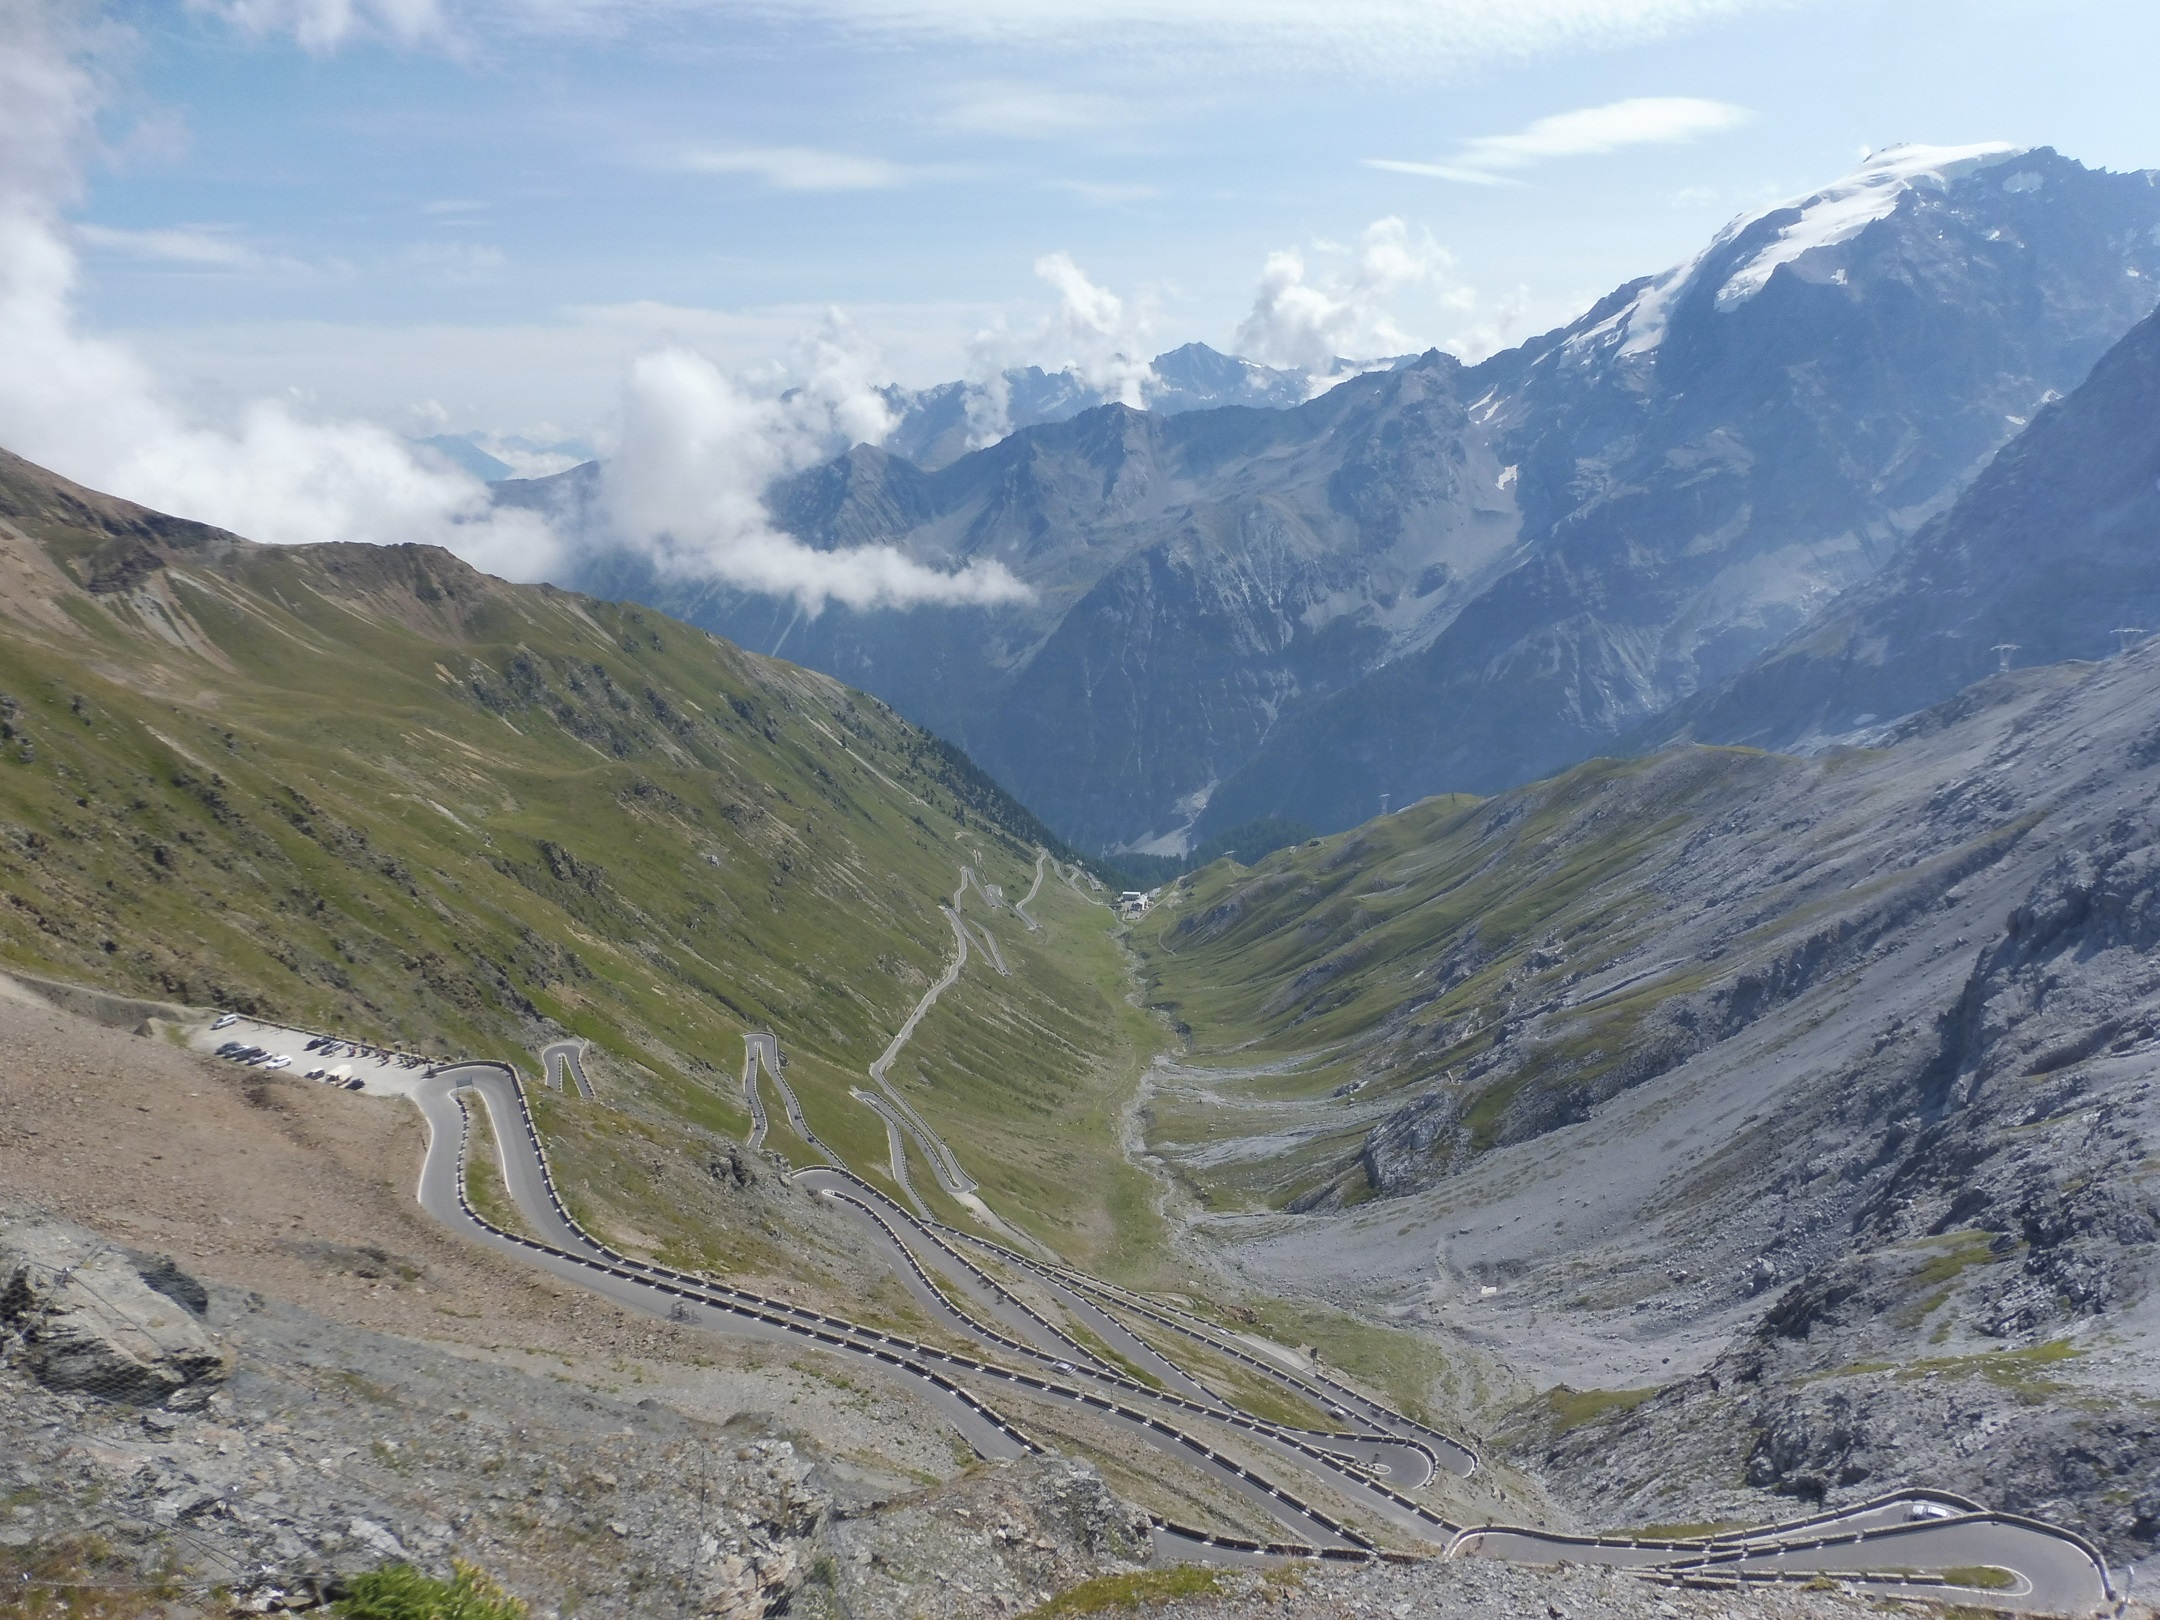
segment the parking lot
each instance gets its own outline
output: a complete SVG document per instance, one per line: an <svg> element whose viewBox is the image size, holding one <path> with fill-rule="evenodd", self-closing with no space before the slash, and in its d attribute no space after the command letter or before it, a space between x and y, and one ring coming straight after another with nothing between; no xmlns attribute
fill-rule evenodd
<svg viewBox="0 0 2160 1620"><path fill-rule="evenodd" d="M381 1096L407 1096L432 1071L433 1061L415 1055L362 1045L233 1014L227 1013L188 1032L189 1048L213 1055L230 1043L261 1052L250 1066Z"/></svg>

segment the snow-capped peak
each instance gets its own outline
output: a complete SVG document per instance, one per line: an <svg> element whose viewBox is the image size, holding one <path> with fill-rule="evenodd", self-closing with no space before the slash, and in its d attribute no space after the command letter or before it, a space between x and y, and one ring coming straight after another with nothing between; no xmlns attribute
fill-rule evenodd
<svg viewBox="0 0 2160 1620"><path fill-rule="evenodd" d="M2003 142L1962 146L1896 145L1871 153L1856 171L1817 191L1739 217L1724 227L1700 254L1654 278L1630 304L1598 329L1623 333L1618 353L1631 356L1651 352L1662 341L1671 305L1694 281L1707 263L1723 263L1722 250L1770 214L1798 210L1799 217L1781 226L1775 236L1743 263L1726 270L1714 297L1720 311L1737 307L1762 290L1775 270L1811 251L1842 243L1893 212L1905 192L1920 187L1939 187L1972 172L2004 161L2021 150ZM1597 334L1583 333L1578 342Z"/></svg>
<svg viewBox="0 0 2160 1620"><path fill-rule="evenodd" d="M1918 186L1940 186L1973 171L2002 161L2017 150L2004 142L1955 147L1896 145L1871 154L1856 172L1806 198L1779 206L1800 209L1802 217L1781 229L1776 239L1728 277L1716 295L1719 308L1730 308L1759 292L1776 268L1813 249L1842 243L1894 210L1902 193ZM1721 239L1728 240L1763 215L1758 214L1729 226Z"/></svg>

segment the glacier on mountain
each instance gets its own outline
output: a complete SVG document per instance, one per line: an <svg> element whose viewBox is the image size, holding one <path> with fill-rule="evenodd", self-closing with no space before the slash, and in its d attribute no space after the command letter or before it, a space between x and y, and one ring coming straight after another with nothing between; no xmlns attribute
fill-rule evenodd
<svg viewBox="0 0 2160 1620"><path fill-rule="evenodd" d="M1842 244L1893 212L1904 195L1917 188L1938 188L1975 171L2021 155L2021 150L2003 142L1956 146L1901 144L1876 151L1849 175L1810 194L1736 217L1696 256L1650 279L1630 303L1572 341L1570 348L1603 347L1602 340L1622 333L1617 353L1624 358L1653 353L1663 341L1671 307L1707 273L1721 274L1714 296L1716 309L1727 312L1759 294L1775 271L1813 251ZM1780 226L1773 237L1735 267L1728 262L1736 244L1774 216L1788 213L1798 216Z"/></svg>

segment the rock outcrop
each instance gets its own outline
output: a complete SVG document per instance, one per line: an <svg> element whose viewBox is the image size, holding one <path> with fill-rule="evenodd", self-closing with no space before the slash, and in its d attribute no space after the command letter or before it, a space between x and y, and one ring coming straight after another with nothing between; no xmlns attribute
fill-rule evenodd
<svg viewBox="0 0 2160 1620"><path fill-rule="evenodd" d="M0 1346L48 1388L135 1406L199 1407L222 1381L228 1368L221 1347L183 1302L203 1290L167 1259L139 1264L125 1252L77 1228L54 1222L20 1222L0 1227Z"/></svg>

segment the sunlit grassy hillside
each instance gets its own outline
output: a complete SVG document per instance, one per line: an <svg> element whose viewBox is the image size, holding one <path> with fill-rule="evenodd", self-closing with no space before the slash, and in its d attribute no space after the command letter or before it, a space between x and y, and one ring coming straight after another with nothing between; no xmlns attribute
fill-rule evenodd
<svg viewBox="0 0 2160 1620"><path fill-rule="evenodd" d="M0 460L0 962L195 1005L221 1005L421 1050L531 1061L535 1045L566 1032L591 1039L608 1118L565 1098L553 1112L600 1205L630 1212L656 1241L680 1241L638 1180L656 1172L632 1138L694 1145L748 1127L738 1087L745 1029L777 1031L815 1126L865 1168L883 1159L883 1129L848 1094L951 953L948 904L965 861L1018 898L1049 835L962 756L869 698L646 611L492 579L432 547L263 547L84 491L15 458ZM1110 1237L1120 1181L1101 1155L1048 1159L1040 1143L1095 1132L1138 1061L1145 1030L1122 1000L1107 911L1058 883L1039 900L1040 937L969 892L968 913L996 934L1014 972L999 976L980 950L895 1070L933 1120L979 1125L989 1149L969 1165L1014 1217Z"/></svg>

